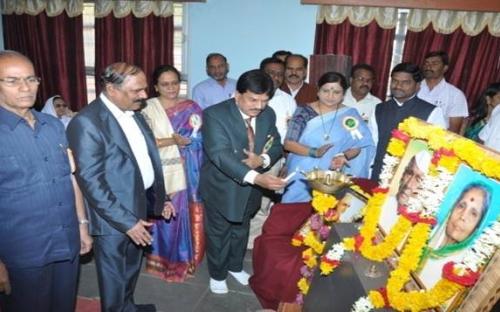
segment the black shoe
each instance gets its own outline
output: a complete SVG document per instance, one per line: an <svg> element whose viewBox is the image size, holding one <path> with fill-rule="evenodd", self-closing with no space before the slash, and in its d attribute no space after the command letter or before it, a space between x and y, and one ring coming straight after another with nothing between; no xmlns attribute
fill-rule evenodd
<svg viewBox="0 0 500 312"><path fill-rule="evenodd" d="M153 304L137 304L136 307L138 312L156 312L156 306Z"/></svg>

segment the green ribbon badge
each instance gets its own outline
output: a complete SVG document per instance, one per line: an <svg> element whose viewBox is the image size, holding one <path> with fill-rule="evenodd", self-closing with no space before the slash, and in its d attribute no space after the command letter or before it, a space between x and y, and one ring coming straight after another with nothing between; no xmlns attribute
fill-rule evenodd
<svg viewBox="0 0 500 312"><path fill-rule="evenodd" d="M352 116L348 116L343 119L342 124L345 129L350 132L350 133L353 138L353 139L357 139L362 140L363 136L359 130L358 128L359 126L359 121L355 118Z"/></svg>

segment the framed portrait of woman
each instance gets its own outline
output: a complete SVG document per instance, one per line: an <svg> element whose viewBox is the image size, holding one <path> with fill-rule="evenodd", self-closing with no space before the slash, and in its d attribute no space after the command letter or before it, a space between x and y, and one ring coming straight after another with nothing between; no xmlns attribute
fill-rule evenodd
<svg viewBox="0 0 500 312"><path fill-rule="evenodd" d="M500 217L500 183L477 172L462 164L458 169L444 197L441 205L436 215L437 223L430 235L428 243L423 253L420 267L415 275L419 283L426 289L431 289L440 280L442 271L445 264L451 261L458 262L463 258L467 249L471 248L478 237L489 225ZM446 308L454 303L452 299L442 306Z"/></svg>

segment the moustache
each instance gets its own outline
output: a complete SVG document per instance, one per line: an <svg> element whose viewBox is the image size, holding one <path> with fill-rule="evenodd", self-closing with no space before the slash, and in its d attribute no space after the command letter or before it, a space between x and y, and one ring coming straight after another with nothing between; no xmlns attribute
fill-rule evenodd
<svg viewBox="0 0 500 312"><path fill-rule="evenodd" d="M147 104L146 99L140 99L136 100L133 102L139 104L140 108L138 109L141 110L146 107Z"/></svg>
<svg viewBox="0 0 500 312"><path fill-rule="evenodd" d="M294 77L299 78L299 76L294 74L292 74L287 77Z"/></svg>

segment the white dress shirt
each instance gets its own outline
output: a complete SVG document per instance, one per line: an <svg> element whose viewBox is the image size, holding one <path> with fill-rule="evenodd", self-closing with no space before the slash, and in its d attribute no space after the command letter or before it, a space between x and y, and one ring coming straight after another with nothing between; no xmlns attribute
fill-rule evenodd
<svg viewBox="0 0 500 312"><path fill-rule="evenodd" d="M479 134L479 138L484 142L484 145L497 151L500 152L500 103L494 108L488 121Z"/></svg>
<svg viewBox="0 0 500 312"><path fill-rule="evenodd" d="M284 139L288 128L288 122L293 115L295 111L297 106L296 102L292 96L278 88L271 99L268 104L274 111L276 115L276 126L280 135L282 144L284 143Z"/></svg>
<svg viewBox="0 0 500 312"><path fill-rule="evenodd" d="M349 87L346 92L343 102L344 105L355 108L364 120L368 121L370 117L373 113L376 105L382 102L379 98L369 93L362 99L359 101L356 100L352 94L351 87Z"/></svg>
<svg viewBox="0 0 500 312"><path fill-rule="evenodd" d="M287 84L289 91L290 89L290 96L291 94L292 98L296 98L295 97L302 87L303 87L304 83L303 81L300 86L300 87L296 88L298 89L293 90L291 86Z"/></svg>
<svg viewBox="0 0 500 312"><path fill-rule="evenodd" d="M134 117L134 111L123 111L113 103L101 92L100 99L101 99L117 121L125 135L130 147L139 167L143 181L145 190L153 185L154 179L154 169L149 155L145 138Z"/></svg>
<svg viewBox="0 0 500 312"><path fill-rule="evenodd" d="M441 108L445 118L446 128L449 128L449 123L448 118L453 117L466 117L469 115L466 97L462 91L453 85L448 83L444 78L431 90L430 90L425 80L422 81L418 95L418 97L428 102Z"/></svg>

